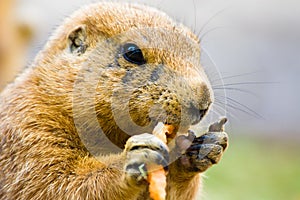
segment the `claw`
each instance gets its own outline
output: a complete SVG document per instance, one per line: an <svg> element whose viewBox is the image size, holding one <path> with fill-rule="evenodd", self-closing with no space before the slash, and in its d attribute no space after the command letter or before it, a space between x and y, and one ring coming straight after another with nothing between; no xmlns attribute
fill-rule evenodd
<svg viewBox="0 0 300 200"><path fill-rule="evenodd" d="M179 160L181 165L190 172L203 172L213 165L218 163L222 156L222 155L228 144L228 137L224 130L224 126L227 121L227 118L222 118L221 120L213 124L209 127L209 131L203 135L198 137L191 131L189 131L187 136L183 135L177 137L176 144L181 154L181 156Z"/></svg>
<svg viewBox="0 0 300 200"><path fill-rule="evenodd" d="M222 118L219 122L213 123L215 124L210 125L209 130L209 132L223 132L224 130L225 123L227 122L227 118Z"/></svg>
<svg viewBox="0 0 300 200"><path fill-rule="evenodd" d="M145 166L145 164L141 164L138 168L140 172L142 177L146 180L147 178L147 172Z"/></svg>

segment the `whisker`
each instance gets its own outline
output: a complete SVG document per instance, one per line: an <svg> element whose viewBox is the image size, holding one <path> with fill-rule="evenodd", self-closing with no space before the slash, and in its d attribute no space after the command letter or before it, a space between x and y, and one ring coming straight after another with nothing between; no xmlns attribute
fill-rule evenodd
<svg viewBox="0 0 300 200"><path fill-rule="evenodd" d="M233 103L243 107L244 108L250 112L251 112L256 115L258 116L256 117L260 117L259 118L264 120L264 117L263 117L258 113L249 107L237 101L236 100L229 97L223 97L225 98Z"/></svg>
<svg viewBox="0 0 300 200"><path fill-rule="evenodd" d="M244 108L248 110L244 110L244 109L234 105L234 104L227 103L225 104L228 109L232 109L236 111L237 110L246 114L257 119L264 119L263 117L256 112L250 108L232 99L234 101L232 101L229 99L227 100L229 100L234 103L235 103L243 107L246 107ZM222 104L223 103L218 100L215 100L217 106L218 105L220 107L222 106L217 104Z"/></svg>
<svg viewBox="0 0 300 200"><path fill-rule="evenodd" d="M243 109L228 103L226 106L230 107L228 108L233 108L231 109L237 110L250 116L255 118L256 119L261 119L259 118L255 115L254 114Z"/></svg>
<svg viewBox="0 0 300 200"><path fill-rule="evenodd" d="M227 106L228 102L227 101L229 100L225 99L227 100L215 98L213 104L215 104L223 107L223 111L226 112L227 110Z"/></svg>
<svg viewBox="0 0 300 200"><path fill-rule="evenodd" d="M202 32L213 19L219 15L223 13L228 9L229 9L229 7L225 7L227 8L224 8L217 12L206 21L207 22L203 24L199 31L198 35L199 39L201 37L199 37Z"/></svg>
<svg viewBox="0 0 300 200"><path fill-rule="evenodd" d="M227 111L226 106L227 104L223 102L216 100L215 99L214 105L218 106L219 108L220 109L224 112L226 113Z"/></svg>
<svg viewBox="0 0 300 200"><path fill-rule="evenodd" d="M205 37L206 35L214 31L221 29L228 29L232 27L228 26L217 26L219 27L215 27L211 29L210 29L201 35L199 35L200 40L202 41Z"/></svg>
<svg viewBox="0 0 300 200"><path fill-rule="evenodd" d="M219 70L216 68L216 70L213 71L213 73L207 73L208 75L208 79L209 77L210 81L212 76L218 77L222 77ZM202 47L203 52L207 55L213 65L214 66L216 67L216 64L212 58L206 50L206 49ZM210 70L208 69L213 69L211 68L204 68L204 69L206 72ZM223 80L220 80L221 84L224 84ZM225 89L224 92L226 93ZM214 90L213 86L212 87Z"/></svg>
<svg viewBox="0 0 300 200"><path fill-rule="evenodd" d="M210 72L208 69L205 69L209 77L214 77L215 76L220 77L218 72L217 72L214 70L212 68ZM222 80L221 77L220 80Z"/></svg>
<svg viewBox="0 0 300 200"><path fill-rule="evenodd" d="M221 113L221 111L216 110L218 109L212 109L209 111L213 113L211 114L214 114L218 116L223 116L225 115Z"/></svg>
<svg viewBox="0 0 300 200"><path fill-rule="evenodd" d="M237 116L230 112L229 111L229 110L223 108L222 105L217 104L220 102L216 102L213 104L219 108L214 107L216 108L213 109L219 109L224 110L225 114L226 112L226 117L230 117L237 120L238 122L239 118Z"/></svg>
<svg viewBox="0 0 300 200"><path fill-rule="evenodd" d="M231 87L221 87L219 88L213 88L213 90L224 90L235 91L248 94L253 96L257 98L259 98L257 94L251 91L243 89Z"/></svg>
<svg viewBox="0 0 300 200"><path fill-rule="evenodd" d="M228 76L224 77L226 76L219 78L221 79L216 79L212 81L228 80L226 79L228 79L240 77L251 75L256 74L262 72L260 71L255 71L257 72L252 72L246 73L235 75Z"/></svg>
<svg viewBox="0 0 300 200"><path fill-rule="evenodd" d="M223 85L215 85L211 87L218 87L229 86L244 85L260 85L275 84L279 84L279 82L239 82L235 83L227 83Z"/></svg>
<svg viewBox="0 0 300 200"><path fill-rule="evenodd" d="M220 110L216 108L212 108L210 111L219 116L222 116L221 110Z"/></svg>

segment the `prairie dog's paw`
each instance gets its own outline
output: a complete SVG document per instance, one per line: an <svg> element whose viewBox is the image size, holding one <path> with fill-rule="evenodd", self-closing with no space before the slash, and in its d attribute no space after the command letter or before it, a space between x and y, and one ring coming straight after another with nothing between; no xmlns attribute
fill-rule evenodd
<svg viewBox="0 0 300 200"><path fill-rule="evenodd" d="M154 164L164 166L166 170L169 159L169 155L166 144L165 144L159 139L155 135L145 133L140 135L132 136L127 142L125 146L126 161L124 166L125 174L125 178L127 182L131 185L144 185L148 182L146 181L147 175L147 171L146 166Z"/></svg>
<svg viewBox="0 0 300 200"><path fill-rule="evenodd" d="M179 167L184 169L188 172L203 172L213 165L219 162L224 152L228 145L228 136L223 130L222 125L219 127L217 122L210 127L209 132L199 137L196 137L193 132L189 132L189 136L179 136L176 143L179 149L183 146L182 144L190 142L189 147L181 151L181 157L177 160ZM222 120L218 124L227 122Z"/></svg>
<svg viewBox="0 0 300 200"><path fill-rule="evenodd" d="M202 136L194 139L191 146L187 149L180 159L182 164L191 171L198 172L203 172L213 165L218 163L220 160L228 144L228 137L226 133L224 132L209 132Z"/></svg>

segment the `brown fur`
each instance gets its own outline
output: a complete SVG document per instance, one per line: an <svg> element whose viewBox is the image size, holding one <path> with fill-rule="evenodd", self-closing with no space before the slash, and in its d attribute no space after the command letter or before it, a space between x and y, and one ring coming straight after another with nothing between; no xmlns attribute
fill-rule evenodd
<svg viewBox="0 0 300 200"><path fill-rule="evenodd" d="M149 120L149 108L156 104L160 105L174 117L164 118L167 122L174 125L178 128L181 119L182 131L189 127L190 119L184 114L184 108L188 107L190 102L196 103L200 109L207 109L212 100L212 94L209 83L203 70L200 65L200 53L199 42L196 36L183 26L174 22L165 14L155 9L142 6L116 3L100 3L83 8L65 21L49 41L44 49L36 58L32 66L25 71L15 82L7 87L1 94L0 111L0 199L142 199L146 199L146 187L129 185L124 179L123 169L126 157L124 153L118 153L105 156L101 156L101 146L95 145L88 151L78 136L78 130L74 123L74 114L78 118L86 121L90 133L95 133L97 125L89 121L89 111L95 110L98 121L106 135L118 146L123 148L129 136L118 127L114 118L111 104L113 103L121 118L129 116L122 115L123 99L127 97L124 88L129 85L134 89L129 93L135 95L130 101L128 108L132 121L143 127L142 131L151 131L155 123ZM168 199L193 199L199 187L199 175L194 173L188 175L182 172L173 163L168 176ZM138 44L154 47L143 51L148 63L143 69L128 63L121 57L116 59L114 52L121 43L132 40ZM69 50L70 39L75 35L79 31L79 36L85 42L86 52L81 55L72 54ZM160 63L164 64L164 72L155 83L147 83L151 74ZM78 90L95 96L84 103L76 101L76 92L74 88L74 82ZM83 66L88 68L83 74L89 74L98 82L85 82L82 73ZM137 77L129 77L129 81L121 83L128 74L128 70L136 71ZM138 134L142 132L131 127L127 127L131 134ZM147 32L144 28L157 28L156 31ZM126 125L127 121L120 120L120 125ZM182 35L188 39L189 43L181 39ZM74 113L74 103L78 105L76 113ZM154 110L153 116L160 115ZM102 41L112 38L108 43ZM98 153L98 158L92 155L91 150L94 155ZM116 99L112 91L116 91ZM147 84L139 87L142 82ZM96 71L100 74L89 73ZM86 110L86 105L91 106Z"/></svg>

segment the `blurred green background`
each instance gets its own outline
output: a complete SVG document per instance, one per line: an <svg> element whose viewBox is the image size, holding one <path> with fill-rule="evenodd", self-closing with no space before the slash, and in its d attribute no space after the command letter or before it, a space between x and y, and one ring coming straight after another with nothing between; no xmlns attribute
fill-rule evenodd
<svg viewBox="0 0 300 200"><path fill-rule="evenodd" d="M204 193L202 199L209 200L296 200L300 200L300 158L299 154L300 150L300 146L298 142L285 140L281 141L269 139L259 139L251 137L244 137L232 136L230 141L230 145L228 149L220 163L208 170L204 179Z"/></svg>

